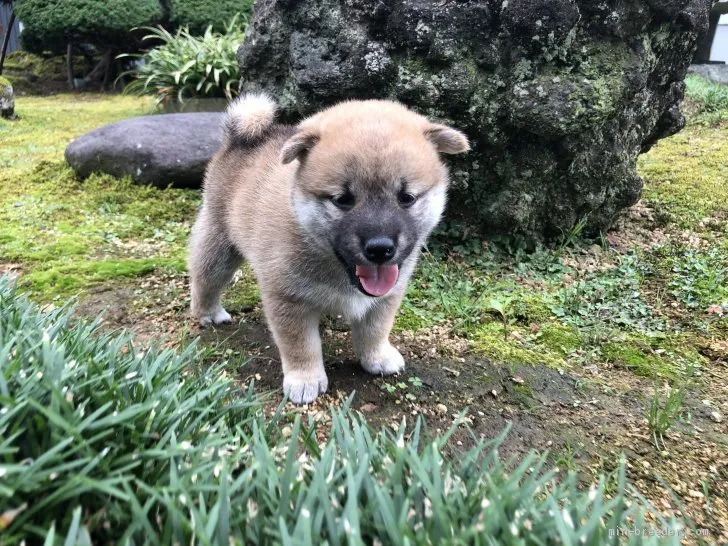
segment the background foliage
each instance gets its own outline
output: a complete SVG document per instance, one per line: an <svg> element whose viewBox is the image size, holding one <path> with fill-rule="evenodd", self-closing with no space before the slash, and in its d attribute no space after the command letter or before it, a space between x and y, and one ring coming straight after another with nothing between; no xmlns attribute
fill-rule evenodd
<svg viewBox="0 0 728 546"><path fill-rule="evenodd" d="M132 28L153 23L162 19L162 11L158 0L19 0L14 4L17 15L24 25L22 36L23 46L30 51L40 53L46 52L63 53L69 41L76 44L85 43L97 45L104 49L125 46L131 41L130 32Z"/></svg>
<svg viewBox="0 0 728 546"><path fill-rule="evenodd" d="M187 26L192 34L202 34L208 26L212 26L214 31L224 31L227 22L237 15L247 18L252 11L253 0L169 0L169 15L170 23L175 27Z"/></svg>

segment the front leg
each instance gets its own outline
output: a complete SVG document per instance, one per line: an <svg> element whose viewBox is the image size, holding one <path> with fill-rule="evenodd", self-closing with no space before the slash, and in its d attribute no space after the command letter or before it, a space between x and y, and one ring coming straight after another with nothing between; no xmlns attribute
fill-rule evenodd
<svg viewBox="0 0 728 546"><path fill-rule="evenodd" d="M380 300L360 319L352 322L352 336L355 352L363 368L369 373L377 375L389 375L402 372L406 364L401 354L389 341L389 335L393 325L396 314L402 299L402 295L396 295L384 300Z"/></svg>
<svg viewBox="0 0 728 546"><path fill-rule="evenodd" d="M328 382L324 367L319 329L320 313L304 303L290 301L276 297L267 297L263 293L263 304L267 320L280 353L284 377L283 390L295 404L308 404L327 391Z"/></svg>

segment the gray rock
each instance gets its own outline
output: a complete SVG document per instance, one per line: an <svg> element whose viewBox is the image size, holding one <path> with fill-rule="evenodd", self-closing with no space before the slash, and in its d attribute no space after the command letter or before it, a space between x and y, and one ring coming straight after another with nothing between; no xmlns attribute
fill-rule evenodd
<svg viewBox="0 0 728 546"><path fill-rule="evenodd" d="M171 184L184 187L197 187L201 185L206 164L221 144L221 128L222 113L184 113L147 116L125 120L98 128L71 142L65 150L65 159L80 176L86 177L95 172L107 173L117 177L130 175L136 182L164 187Z"/></svg>
<svg viewBox="0 0 728 546"><path fill-rule="evenodd" d="M584 219L587 234L607 230L620 209L637 202L644 184L636 172L636 157L662 138L678 131L685 123L678 106L684 91L683 79L701 35L706 31L711 0L507 0L393 0L310 0L257 0L252 21L238 54L243 91L265 89L280 99L283 119L292 122L338 100L350 98L395 98L424 114L463 129L472 140L473 152L451 159L454 186L449 214L473 221L490 233L520 234L534 240L561 236Z"/></svg>
<svg viewBox="0 0 728 546"><path fill-rule="evenodd" d="M15 104L13 87L8 79L0 76L0 117L8 119L15 119L14 108Z"/></svg>

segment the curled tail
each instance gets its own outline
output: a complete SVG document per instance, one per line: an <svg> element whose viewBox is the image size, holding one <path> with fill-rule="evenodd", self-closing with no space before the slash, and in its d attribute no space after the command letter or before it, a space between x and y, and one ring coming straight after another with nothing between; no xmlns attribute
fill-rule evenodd
<svg viewBox="0 0 728 546"><path fill-rule="evenodd" d="M241 95L229 105L226 111L223 127L226 146L237 144L250 145L254 144L264 136L267 131L274 123L277 106L274 100L265 93Z"/></svg>

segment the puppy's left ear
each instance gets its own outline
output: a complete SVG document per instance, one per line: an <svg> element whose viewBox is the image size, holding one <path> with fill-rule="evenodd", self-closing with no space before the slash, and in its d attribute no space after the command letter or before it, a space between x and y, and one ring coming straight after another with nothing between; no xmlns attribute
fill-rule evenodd
<svg viewBox="0 0 728 546"><path fill-rule="evenodd" d="M461 132L445 125L437 124L431 124L425 131L426 138L432 142L440 153L453 154L463 153L471 149L467 137Z"/></svg>
<svg viewBox="0 0 728 546"><path fill-rule="evenodd" d="M281 160L283 164L287 164L303 156L316 145L319 139L318 133L308 128L302 128L285 142L281 151Z"/></svg>

